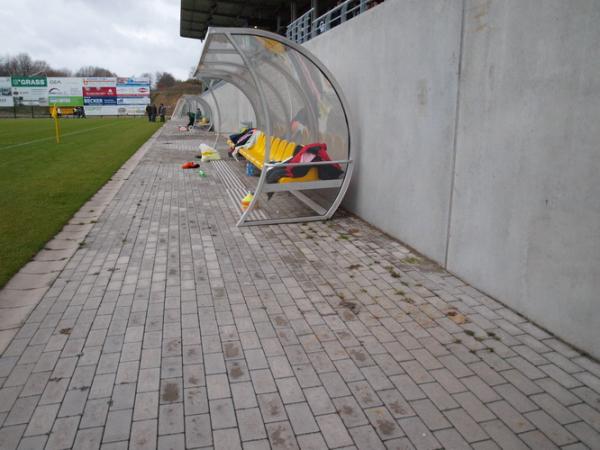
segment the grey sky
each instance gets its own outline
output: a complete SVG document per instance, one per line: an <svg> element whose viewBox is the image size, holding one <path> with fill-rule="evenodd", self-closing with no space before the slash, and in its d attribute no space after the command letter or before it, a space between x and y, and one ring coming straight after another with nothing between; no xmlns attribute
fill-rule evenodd
<svg viewBox="0 0 600 450"><path fill-rule="evenodd" d="M1 56L23 52L29 53L32 58L45 60L54 68L67 68L74 71L82 66L91 65L104 67L122 76L139 75L146 72L166 71L181 79L186 79L191 67L197 63L201 49L201 41L193 39L181 38L179 32L180 0L0 0L0 27L2 31Z"/></svg>

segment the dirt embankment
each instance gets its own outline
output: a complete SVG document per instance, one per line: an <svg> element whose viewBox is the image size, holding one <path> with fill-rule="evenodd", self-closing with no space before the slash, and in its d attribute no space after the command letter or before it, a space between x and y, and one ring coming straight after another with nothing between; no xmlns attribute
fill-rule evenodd
<svg viewBox="0 0 600 450"><path fill-rule="evenodd" d="M179 98L183 95L187 95L200 94L202 91L202 87L199 82L189 81L179 82L175 85L167 88L159 89L154 89L151 94L151 102L158 106L162 103L167 106L167 115L171 114Z"/></svg>

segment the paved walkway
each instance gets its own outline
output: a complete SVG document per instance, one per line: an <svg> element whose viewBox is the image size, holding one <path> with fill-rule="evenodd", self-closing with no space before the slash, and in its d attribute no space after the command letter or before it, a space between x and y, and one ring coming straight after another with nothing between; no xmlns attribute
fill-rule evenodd
<svg viewBox="0 0 600 450"><path fill-rule="evenodd" d="M340 214L330 222L243 228L234 226L239 214L210 165L205 179L178 166L193 155L198 139L183 138L169 123L91 228L87 236L0 358L0 449L125 448L319 449L332 448L391 449L478 448L600 448L600 365L570 348L559 340L355 218Z"/></svg>

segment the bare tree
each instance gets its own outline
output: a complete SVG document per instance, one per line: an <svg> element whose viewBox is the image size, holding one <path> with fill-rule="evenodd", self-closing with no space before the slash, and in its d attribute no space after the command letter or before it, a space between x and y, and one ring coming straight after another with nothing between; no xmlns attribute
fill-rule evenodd
<svg viewBox="0 0 600 450"><path fill-rule="evenodd" d="M71 77L73 76L73 72L69 69L65 68L59 69L53 69L51 68L46 72L47 76L52 77Z"/></svg>
<svg viewBox="0 0 600 450"><path fill-rule="evenodd" d="M0 60L0 74L4 76L12 75L29 76L41 74L46 75L48 71L52 70L50 66L45 61L39 60L33 60L27 53L20 53L19 55L13 56L8 55Z"/></svg>
<svg viewBox="0 0 600 450"><path fill-rule="evenodd" d="M157 72L156 75L156 88L158 89L162 89L174 86L177 82L177 81L173 75L167 72Z"/></svg>
<svg viewBox="0 0 600 450"><path fill-rule="evenodd" d="M107 69L101 67L93 66L84 66L79 69L75 74L75 76L80 77L112 77L116 76L116 74Z"/></svg>

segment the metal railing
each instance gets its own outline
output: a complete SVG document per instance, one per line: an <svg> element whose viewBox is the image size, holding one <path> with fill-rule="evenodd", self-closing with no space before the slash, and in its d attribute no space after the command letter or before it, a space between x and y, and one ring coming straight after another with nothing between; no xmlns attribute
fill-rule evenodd
<svg viewBox="0 0 600 450"><path fill-rule="evenodd" d="M311 35L314 21L315 9L311 7L311 9L293 21L287 26L286 35L287 38L295 42L300 44L306 42L313 36Z"/></svg>
<svg viewBox="0 0 600 450"><path fill-rule="evenodd" d="M371 6L378 3L377 1L367 0L347 0L318 17L315 17L315 10L312 8L292 22L287 26L286 33L287 38L297 43L301 44L318 35L323 33L340 24L364 12Z"/></svg>

